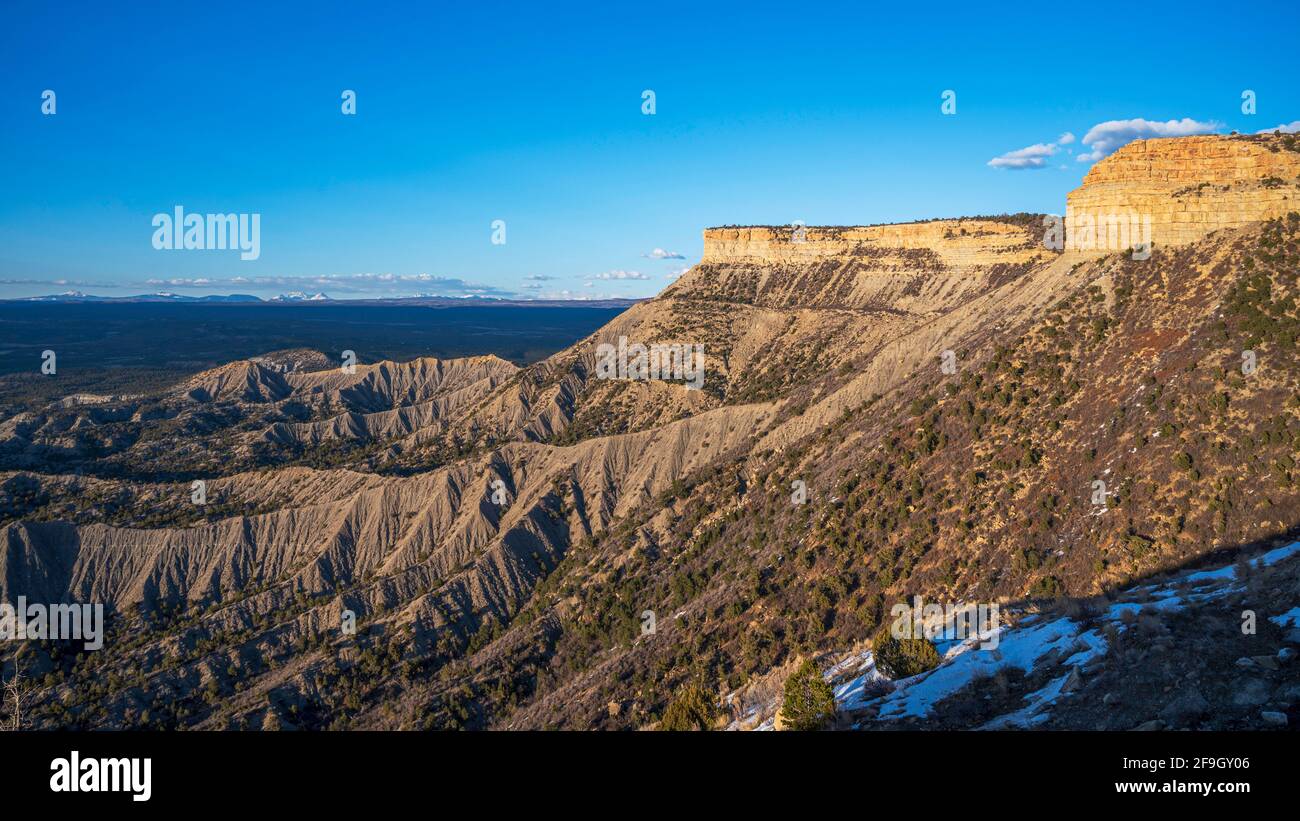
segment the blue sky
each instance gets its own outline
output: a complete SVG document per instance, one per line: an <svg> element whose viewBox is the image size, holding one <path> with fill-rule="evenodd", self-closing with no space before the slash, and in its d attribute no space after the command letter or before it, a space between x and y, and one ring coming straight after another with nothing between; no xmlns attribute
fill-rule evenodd
<svg viewBox="0 0 1300 821"><path fill-rule="evenodd" d="M106 294L319 291L342 297L427 293L594 297L652 295L700 256L702 228L722 224L859 224L1014 211L1058 212L1089 166L1076 156L1104 152L1150 125L1103 126L1090 146L1083 137L1108 121L1190 122L1189 130L1256 131L1300 120L1295 68L1300 15L1295 4L1132 3L1070 7L1019 4L1003 14L978 4L775 4L747 3L563 4L311 4L294 11L271 3L134 4L128 9L9 0L0 20L0 297L74 290ZM244 261L236 251L154 249L152 218L179 205L191 212L260 213L260 256ZM357 92L356 115L340 112L344 89ZM957 92L957 114L941 113L943 91ZM1255 91L1257 114L1243 115L1241 94ZM505 220L506 243L492 244L492 221ZM54 115L41 113L45 89L56 92ZM655 114L641 113L645 89L655 91Z"/></svg>

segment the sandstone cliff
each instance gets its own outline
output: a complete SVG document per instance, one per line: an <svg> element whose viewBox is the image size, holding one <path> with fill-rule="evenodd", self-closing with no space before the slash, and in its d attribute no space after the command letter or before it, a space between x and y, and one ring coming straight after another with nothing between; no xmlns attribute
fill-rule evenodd
<svg viewBox="0 0 1300 821"><path fill-rule="evenodd" d="M1281 217L1300 208L1300 156L1289 139L1270 136L1213 136L1135 140L1096 164L1085 176L1082 186L1068 195L1066 225L1076 225L1088 218L1095 222L1132 216L1150 220L1151 239L1157 247L1188 244L1216 230L1240 228L1259 221ZM1124 247L1102 246L1101 252L1123 251Z"/></svg>
<svg viewBox="0 0 1300 821"><path fill-rule="evenodd" d="M925 314L950 309L971 296L1010 279L1052 255L1040 242L1040 222L1027 214L1019 219L960 219L854 228L730 227L706 229L702 261L664 293L672 297L735 300L767 307L873 308Z"/></svg>

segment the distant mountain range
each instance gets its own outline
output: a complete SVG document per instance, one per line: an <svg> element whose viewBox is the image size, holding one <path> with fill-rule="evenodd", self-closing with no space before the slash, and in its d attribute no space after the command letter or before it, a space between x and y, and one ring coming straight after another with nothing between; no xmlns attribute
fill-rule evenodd
<svg viewBox="0 0 1300 821"><path fill-rule="evenodd" d="M8 301L85 303L90 302L192 302L203 303L226 302L239 303L264 301L257 296L242 294L191 296L164 292L118 297L93 295L74 290L57 294L13 299Z"/></svg>
<svg viewBox="0 0 1300 821"><path fill-rule="evenodd" d="M300 291L294 291L267 299L248 294L212 295L194 296L163 292L124 296L100 296L73 290L57 294L7 299L0 299L0 302L29 302L78 304L91 303L185 303L208 304L218 303L295 304L319 304L378 305L393 304L444 307L484 304L499 306L538 306L579 304L592 307L620 307L632 305L642 300L632 299L570 300L510 299L477 296L455 297L429 295L389 298L362 298L337 300L322 292L310 294Z"/></svg>

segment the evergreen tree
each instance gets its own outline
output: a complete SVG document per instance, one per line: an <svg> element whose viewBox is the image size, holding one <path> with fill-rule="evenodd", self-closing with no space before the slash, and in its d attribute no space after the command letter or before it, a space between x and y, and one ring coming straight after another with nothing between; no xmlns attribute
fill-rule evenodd
<svg viewBox="0 0 1300 821"><path fill-rule="evenodd" d="M799 668L786 680L781 711L787 729L802 731L818 730L826 727L834 717L835 711L833 691L823 678L816 665L810 660L805 660Z"/></svg>

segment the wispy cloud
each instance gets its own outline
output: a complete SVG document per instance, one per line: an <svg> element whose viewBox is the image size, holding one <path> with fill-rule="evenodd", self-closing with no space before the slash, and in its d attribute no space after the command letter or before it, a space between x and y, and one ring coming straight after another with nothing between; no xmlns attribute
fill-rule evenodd
<svg viewBox="0 0 1300 821"><path fill-rule="evenodd" d="M1213 133L1224 126L1216 121L1202 122L1187 118L1162 122L1136 118L1127 120L1111 120L1093 126L1082 139L1082 143L1091 150L1076 157L1077 162L1093 162L1104 158L1132 140L1160 137L1178 137Z"/></svg>
<svg viewBox="0 0 1300 821"><path fill-rule="evenodd" d="M1258 134L1268 134L1280 131L1284 133L1300 133L1300 119L1287 124L1283 124L1256 132Z"/></svg>
<svg viewBox="0 0 1300 821"><path fill-rule="evenodd" d="M1074 134L1067 131L1062 134L1056 141L1057 145L1068 145L1073 143L1076 139Z"/></svg>
<svg viewBox="0 0 1300 821"><path fill-rule="evenodd" d="M148 291L160 288L175 289L192 289L217 292L285 290L321 290L358 296L397 296L418 294L429 296L487 296L508 297L514 295L512 291L459 278L429 274L357 273L353 274L329 274L309 276L271 276L215 278L203 277L176 277L121 281L78 281L61 279L41 280L0 280L0 285L15 285L92 288L119 291Z"/></svg>
<svg viewBox="0 0 1300 821"><path fill-rule="evenodd" d="M613 270L595 274L590 278L600 280L650 280L649 276L643 273L635 271L617 270Z"/></svg>
<svg viewBox="0 0 1300 821"><path fill-rule="evenodd" d="M557 277L541 274L531 274L524 277L524 279L532 281L549 281L557 279Z"/></svg>
<svg viewBox="0 0 1300 821"><path fill-rule="evenodd" d="M1058 151L1057 146L1052 143L1039 143L1009 152L992 159L987 163L990 167L1016 170L1037 169L1046 167L1048 159Z"/></svg>
<svg viewBox="0 0 1300 821"><path fill-rule="evenodd" d="M612 299L627 299L627 295L621 295L605 293L598 293L575 291L568 289L562 289L529 295L528 300L575 300L586 301Z"/></svg>
<svg viewBox="0 0 1300 821"><path fill-rule="evenodd" d="M15 278L1 278L0 286L15 285L25 285L55 287L86 287L101 286L105 283L67 279L37 279Z"/></svg>
<svg viewBox="0 0 1300 821"><path fill-rule="evenodd" d="M643 257L651 259L662 260L666 259L677 260L685 259L685 256L677 252L667 250L660 248L654 248L651 252L642 254Z"/></svg>

